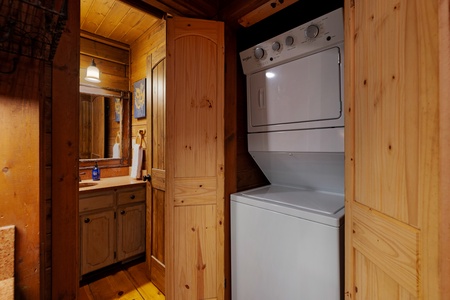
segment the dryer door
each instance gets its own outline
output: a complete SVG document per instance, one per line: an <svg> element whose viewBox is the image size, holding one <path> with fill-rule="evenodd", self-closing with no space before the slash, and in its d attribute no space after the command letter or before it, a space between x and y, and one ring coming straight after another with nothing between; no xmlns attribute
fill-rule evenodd
<svg viewBox="0 0 450 300"><path fill-rule="evenodd" d="M339 47L335 47L271 68L247 76L248 92L248 132L274 131L343 126L342 105L341 75L340 60L341 55Z"/></svg>

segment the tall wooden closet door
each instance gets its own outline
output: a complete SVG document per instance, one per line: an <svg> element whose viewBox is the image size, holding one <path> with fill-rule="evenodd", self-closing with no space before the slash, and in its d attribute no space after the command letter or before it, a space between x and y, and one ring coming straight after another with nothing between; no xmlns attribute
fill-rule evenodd
<svg viewBox="0 0 450 300"><path fill-rule="evenodd" d="M147 204L147 255L146 259L150 272L150 277L155 286L165 294L165 237L166 177L166 173L165 169L166 161L165 155L166 131L166 78L165 47L161 47L147 58L148 71L150 69L151 87L152 92L151 101L151 121L148 132L151 132L152 147L148 152L148 159L151 163L151 185L147 187L147 199L151 200Z"/></svg>
<svg viewBox="0 0 450 300"><path fill-rule="evenodd" d="M224 28L221 22L208 21L174 17L167 20L167 74L166 107L167 111L166 130L167 139L166 148L166 263L166 299L223 299L224 291L224 123Z"/></svg>
<svg viewBox="0 0 450 300"><path fill-rule="evenodd" d="M438 53L438 0L380 0L376 1L356 0L345 0L345 44L346 141L346 299L439 299L439 214L438 210L439 192L439 132Z"/></svg>

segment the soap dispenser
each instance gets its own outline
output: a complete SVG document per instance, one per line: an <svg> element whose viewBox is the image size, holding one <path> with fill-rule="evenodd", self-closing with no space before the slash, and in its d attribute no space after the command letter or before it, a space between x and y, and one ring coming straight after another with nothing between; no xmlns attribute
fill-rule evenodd
<svg viewBox="0 0 450 300"><path fill-rule="evenodd" d="M100 169L98 168L98 164L96 161L94 168L92 170L92 178L95 182L96 181L100 180Z"/></svg>

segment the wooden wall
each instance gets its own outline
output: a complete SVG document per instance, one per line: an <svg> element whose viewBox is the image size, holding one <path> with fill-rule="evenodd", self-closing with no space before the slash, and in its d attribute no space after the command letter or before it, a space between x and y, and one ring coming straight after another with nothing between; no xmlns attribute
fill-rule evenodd
<svg viewBox="0 0 450 300"><path fill-rule="evenodd" d="M128 46L123 46L118 43L113 44L98 37L88 36L83 36L80 40L80 84L96 87L108 88L117 90L128 91L129 89L129 51ZM100 71L100 83L91 83L85 80L86 72L87 67L91 64L93 58Z"/></svg>
<svg viewBox="0 0 450 300"><path fill-rule="evenodd" d="M0 226L11 225L16 225L16 242L15 263L16 295L25 299L39 299L40 291L39 286L41 270L40 262L41 204L41 186L43 182L41 178L41 138L43 134L40 122L44 101L39 88L43 81L40 75L44 73L45 68L43 63L26 58L20 58L16 71L11 74L0 74L0 137L0 151L2 176L0 176ZM7 62L2 67L9 67L8 62L14 57L3 52L0 55L2 61Z"/></svg>
<svg viewBox="0 0 450 300"><path fill-rule="evenodd" d="M50 193L51 201L51 208L48 222L51 224L51 278L45 277L45 281L51 279L51 288L45 286L45 299L76 299L78 290L79 271L78 232L78 196L79 162L78 154L79 148L79 129L78 125L79 103L79 77L80 59L79 52L80 38L79 34L80 8L78 1L67 1L68 19L65 30L62 35L53 63L51 89L51 105L44 119L51 124L51 149L51 162L48 168L51 172L51 186L46 185L46 193Z"/></svg>
<svg viewBox="0 0 450 300"><path fill-rule="evenodd" d="M86 33L82 33L80 40L80 83L85 91L88 92L93 89L101 89L107 95L111 95L125 91L130 91L130 51L129 46L116 41L112 41L102 37ZM130 120L127 115L130 108L130 104L127 98L124 103L123 124L122 138L124 142L122 145L122 159L111 161L99 161L99 165L101 169L101 176L106 177L121 176L129 174L128 166L131 154L129 141L130 137L130 133L127 129L130 125ZM100 71L100 83L92 83L84 80L87 68L91 63L93 58ZM91 179L90 170L93 166L92 162L82 162L79 167L88 171L82 172L81 179ZM111 153L117 130L110 133L106 150ZM109 122L110 128L117 128L118 124L114 122ZM112 105L109 113L114 114Z"/></svg>
<svg viewBox="0 0 450 300"><path fill-rule="evenodd" d="M151 83L148 74L151 70L147 70L147 59L150 54L157 51L165 47L165 20L159 20L142 36L132 44L130 46L130 90L132 93L131 135L132 143L134 142L140 130L144 130L146 132L142 144L144 151L143 169L145 169L146 163L146 151L147 147L151 147L151 134L147 130L148 120L151 120L149 114L144 118L135 119L134 114L134 98L133 83L144 78L147 78L146 86L147 90L146 100L147 112L150 112L149 107L151 104Z"/></svg>

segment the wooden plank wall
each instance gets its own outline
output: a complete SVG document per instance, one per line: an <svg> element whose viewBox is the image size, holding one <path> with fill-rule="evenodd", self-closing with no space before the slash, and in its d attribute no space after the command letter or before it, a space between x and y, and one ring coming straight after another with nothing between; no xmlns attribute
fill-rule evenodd
<svg viewBox="0 0 450 300"><path fill-rule="evenodd" d="M128 45L116 42L97 36L84 33L80 39L80 84L88 90L91 88L99 88L104 89L106 95L112 94L107 90L122 91L130 91L130 50ZM118 167L118 161L99 161L99 165L102 170L102 177L122 176L130 173L127 165L130 161L129 156L131 153L129 147L129 130L128 129L130 122L128 115L130 105L129 100L124 100L123 121L124 126L122 151L123 165ZM100 71L100 83L91 83L84 80L87 68L90 64L93 58ZM108 151L112 152L112 147L115 140L117 130L113 129L109 137L108 146ZM82 162L79 167L91 169L93 164L90 162L86 163ZM80 177L83 179L90 179L90 174L88 171ZM110 122L111 128L117 128L118 123ZM109 111L113 115L113 109Z"/></svg>
<svg viewBox="0 0 450 300"><path fill-rule="evenodd" d="M450 203L450 170L450 97L450 62L450 0L440 1L439 12L439 83L440 105L439 109L440 146L440 151L439 155L440 159L440 200L439 206L440 214L439 243L440 259L439 263L440 267L440 277L441 299L446 299L450 293L450 286L449 282L450 276Z"/></svg>
<svg viewBox="0 0 450 300"><path fill-rule="evenodd" d="M121 48L104 43L100 40L95 40L88 37L81 37L80 42L80 84L96 87L108 88L126 91L129 89L129 49L125 48ZM101 82L96 84L84 80L87 68L91 63L93 58L100 71L100 76Z"/></svg>
<svg viewBox="0 0 450 300"><path fill-rule="evenodd" d="M133 83L144 78L147 78L146 82L147 92L146 98L147 112L152 111L148 109L151 104L151 85L150 78L147 77L148 72L147 67L147 57L152 53L157 51L165 46L165 20L160 20L149 28L147 32L137 40L130 47L130 83L129 89L133 92ZM147 114L146 118L142 118L136 119L134 116L134 96L132 96L132 100L131 107L132 111L131 118L131 139L133 144L138 134L139 130L145 130L145 136L142 145L144 149L143 170L146 169L146 151L147 147L151 147L151 134L147 130L147 122L152 119Z"/></svg>
<svg viewBox="0 0 450 300"><path fill-rule="evenodd" d="M79 106L79 75L80 61L79 50L80 38L79 34L80 20L80 6L78 1L67 1L68 20L53 62L51 91L52 103L49 113L51 114L51 170L51 233L52 237L51 254L51 289L46 291L46 299L76 299L78 290L79 271L78 222L78 192L79 160L78 156L79 146L79 128L78 124Z"/></svg>
<svg viewBox="0 0 450 300"><path fill-rule="evenodd" d="M44 73L45 65L41 62L24 57L20 57L16 71L11 74L0 74L0 132L0 151L2 176L0 178L0 226L15 225L16 229L15 277L16 281L16 297L26 299L40 299L40 277L41 273L40 256L41 208L40 201L42 180L40 180L41 170L41 126L40 122L44 99L39 88L44 80L39 76ZM2 71L8 70L11 65L9 63L14 56L1 52Z"/></svg>

